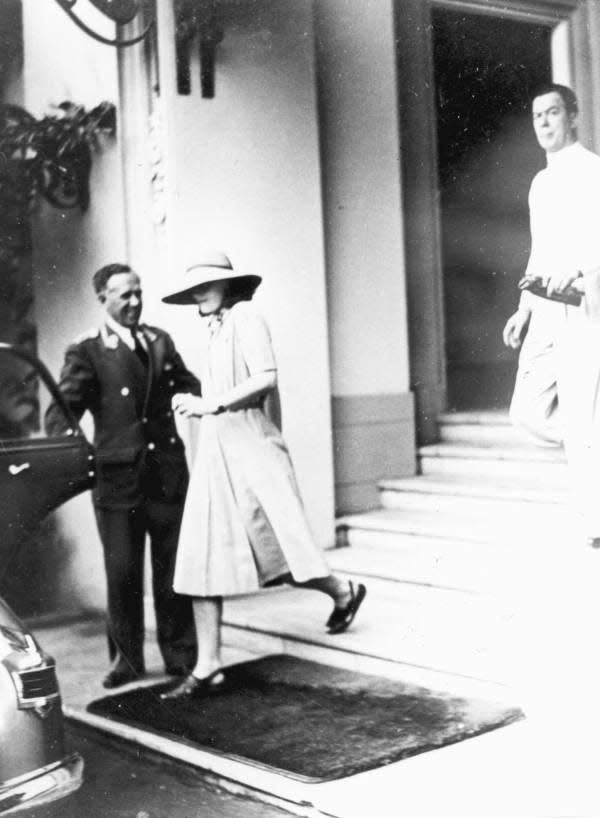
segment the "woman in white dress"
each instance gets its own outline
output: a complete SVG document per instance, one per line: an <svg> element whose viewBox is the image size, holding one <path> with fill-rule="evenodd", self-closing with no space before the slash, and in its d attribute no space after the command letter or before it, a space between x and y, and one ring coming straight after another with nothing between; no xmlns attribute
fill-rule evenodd
<svg viewBox="0 0 600 818"><path fill-rule="evenodd" d="M272 409L277 403L277 371L268 326L250 301L262 278L235 271L226 255L214 251L188 269L182 287L162 300L171 304L196 304L207 326L207 347L201 370L202 398L183 393L173 398L173 409L186 418L199 418L198 446L185 504L177 554L174 588L178 593L192 596L199 648L197 663L188 677L162 697L169 700L202 696L221 687L225 682L220 653L220 633L223 597L255 591L262 587L284 582L324 592L335 602L326 626L330 634L341 633L350 626L366 594L365 586L343 581L331 573L309 530L289 455Z"/></svg>

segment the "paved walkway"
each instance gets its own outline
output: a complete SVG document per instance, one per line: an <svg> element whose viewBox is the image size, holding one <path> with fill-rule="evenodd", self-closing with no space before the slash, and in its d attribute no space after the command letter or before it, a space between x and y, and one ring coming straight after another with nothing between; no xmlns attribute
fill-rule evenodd
<svg viewBox="0 0 600 818"><path fill-rule="evenodd" d="M85 773L82 787L67 798L25 809L21 818L291 818L288 812L241 794L229 793L207 781L202 771L171 761L133 745L128 746L119 740L72 721L67 724L66 739L68 748L76 749L85 759Z"/></svg>
<svg viewBox="0 0 600 818"><path fill-rule="evenodd" d="M300 815L360 818L369 815L379 818L519 818L599 818L600 800L596 792L597 752L582 752L579 732L569 736L551 728L522 722L464 742L339 781L306 785L253 765L174 742L86 713L87 703L106 694L100 683L106 670L105 643L102 623L96 619L34 629L43 648L56 657L66 716L118 737L183 761L205 771L213 780L235 792L245 791ZM145 685L163 679L157 648L150 638L147 653L149 673ZM226 649L226 663L241 661L252 656L246 651Z"/></svg>

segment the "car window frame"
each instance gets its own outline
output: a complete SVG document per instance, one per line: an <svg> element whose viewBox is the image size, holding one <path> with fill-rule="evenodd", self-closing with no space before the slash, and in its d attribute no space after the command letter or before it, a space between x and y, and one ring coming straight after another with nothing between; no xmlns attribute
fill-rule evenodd
<svg viewBox="0 0 600 818"><path fill-rule="evenodd" d="M53 400L58 404L68 423L68 428L63 435L55 437L47 436L28 438L12 438L0 442L0 448L28 449L33 447L42 448L49 448L63 444L67 441L75 439L82 439L90 445L77 419L69 407L48 368L36 355L21 347L5 342L0 342L0 352L5 351L13 354L33 367L50 393Z"/></svg>

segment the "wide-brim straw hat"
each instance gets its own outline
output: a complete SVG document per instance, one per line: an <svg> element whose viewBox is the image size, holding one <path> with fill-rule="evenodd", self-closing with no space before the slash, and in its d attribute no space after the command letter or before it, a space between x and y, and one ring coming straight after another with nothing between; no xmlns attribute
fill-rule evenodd
<svg viewBox="0 0 600 818"><path fill-rule="evenodd" d="M176 291L161 298L166 304L187 305L196 303L193 296L198 287L205 284L225 280L235 280L236 288L254 291L262 281L262 277L256 274L247 273L235 270L229 258L223 253L219 251L207 251L202 254L198 261L187 268L179 283Z"/></svg>

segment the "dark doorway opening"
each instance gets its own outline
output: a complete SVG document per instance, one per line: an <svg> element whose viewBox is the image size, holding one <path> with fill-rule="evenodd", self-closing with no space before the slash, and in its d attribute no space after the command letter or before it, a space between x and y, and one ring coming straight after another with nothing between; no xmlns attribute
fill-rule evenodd
<svg viewBox="0 0 600 818"><path fill-rule="evenodd" d="M530 101L535 88L551 78L550 27L484 15L458 13L439 9L433 11L433 50L436 97L448 398L449 410L505 409L509 404L516 368L516 355L503 347L501 336L503 325L518 303L517 283L525 268L529 250L528 188L534 175L545 164L543 154L537 145L531 128Z"/></svg>

